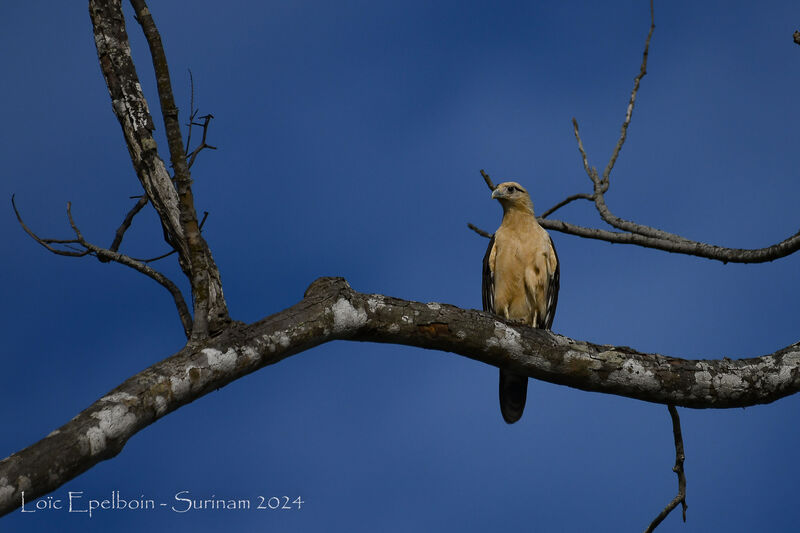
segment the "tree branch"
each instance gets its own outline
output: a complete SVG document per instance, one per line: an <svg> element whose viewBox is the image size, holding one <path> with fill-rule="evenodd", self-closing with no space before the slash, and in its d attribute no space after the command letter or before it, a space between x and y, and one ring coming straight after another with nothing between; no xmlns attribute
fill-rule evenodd
<svg viewBox="0 0 800 533"><path fill-rule="evenodd" d="M129 267L149 277L164 287L171 295L175 304L185 333L188 339L192 329L192 319L182 294L177 286L166 276L137 260L113 250L103 248L92 244L85 240L78 228L71 214L71 203L67 203L67 212L69 223L77 238L68 240L60 239L45 239L40 237L25 224L16 206L14 196L12 196L12 206L16 216L24 231L36 241L53 253L64 256L81 257L88 255L93 255L101 262L106 263L112 261ZM56 248L51 244L77 245L83 248L66 250Z"/></svg>
<svg viewBox="0 0 800 533"><path fill-rule="evenodd" d="M633 87L626 112L626 115L621 128L620 136L607 165L603 173L602 184L602 192L605 193L609 185L609 177L619 154L625 142L627 134L627 130L631 120L634 108L636 96L640 85L641 80L646 74L646 70L650 41L655 28L654 19L654 7L653 0L650 0L650 15L651 21L648 34L645 43L642 62L640 66L640 70L635 78Z"/></svg>
<svg viewBox="0 0 800 533"><path fill-rule="evenodd" d="M550 332L505 322L488 313L462 309L446 304L414 302L380 295L354 292L343 278L320 278L310 285L303 300L292 307L249 325L234 323L220 335L186 347L174 355L133 376L38 443L0 461L0 514L8 513L20 505L21 490L31 500L53 490L100 461L117 455L132 435L172 411L247 374L333 339L401 344L451 352L541 380L585 390L614 394L646 401L697 408L731 408L767 403L800 391L800 342L756 359L688 360L638 352L630 348L599 345L570 339Z"/></svg>
<svg viewBox="0 0 800 533"><path fill-rule="evenodd" d="M676 508L679 503L682 504L682 517L684 522L686 522L686 512L687 508L686 499L686 481L683 464L685 459L684 448L679 416L676 408L672 405L668 405L668 409L671 417L676 455L675 463L673 470L676 474L678 478L678 493L674 499L670 501L667 505L648 527L644 533L651 533L668 516L670 512Z"/></svg>
<svg viewBox="0 0 800 533"><path fill-rule="evenodd" d="M115 233L115 237L109 249L114 252L118 251L125 233L130 227L134 218L144 207L149 201L147 195L141 195L137 202L126 215L122 223Z"/></svg>
<svg viewBox="0 0 800 533"><path fill-rule="evenodd" d="M481 229L471 223L467 223L467 227L472 230L481 236L487 238L491 238L492 234Z"/></svg>
<svg viewBox="0 0 800 533"><path fill-rule="evenodd" d="M15 203L15 195L12 195L11 201L14 212L19 223L25 232L33 239L52 253L59 255L73 257L82 257L91 253L87 250L76 250L72 247L66 250L51 245L58 244L66 246L80 243L79 239L49 239L41 238L28 227L23 221Z"/></svg>
<svg viewBox="0 0 800 533"><path fill-rule="evenodd" d="M688 239L679 235L623 219L613 214L606 204L604 195L610 184L610 176L626 139L641 81L646 74L650 42L655 29L653 0L650 1L650 25L644 48L640 70L635 78L619 137L608 163L601 177L595 167L591 166L579 133L578 122L573 118L573 129L584 169L593 186L592 194L583 193L573 194L544 212L539 218L539 223L546 229L613 243L630 244L676 253L696 256L728 263L758 263L776 260L800 250L800 231L775 244L755 249L731 248L714 245ZM579 226L563 221L545 219L558 209L577 199L592 200L602 220L622 232ZM481 170L488 185L493 188L487 175Z"/></svg>
<svg viewBox="0 0 800 533"><path fill-rule="evenodd" d="M190 268L187 273L191 282L194 305L194 318L192 340L197 341L221 331L231 321L223 293L220 274L207 244L201 233L196 213L191 185L192 181L186 154L184 149L177 108L174 101L167 61L160 35L150 12L144 0L131 0L138 21L141 26L150 50L155 74L172 167L174 171L179 201L180 222L188 245Z"/></svg>
<svg viewBox="0 0 800 533"><path fill-rule="evenodd" d="M215 146L210 145L206 143L207 133L210 122L214 117L211 113L198 118L204 119L202 123L198 123L194 122L194 116L196 112L193 112L189 125L190 130L193 125L202 126L202 134L201 143L191 153L187 155L187 167L190 169L193 165L198 154L204 149L217 150Z"/></svg>
<svg viewBox="0 0 800 533"><path fill-rule="evenodd" d="M675 241L645 236L637 233L623 232L615 232L593 228L588 228L557 220L538 218L540 225L547 229L575 235L581 237L605 241L613 243L632 244L674 253L678 253L716 260L726 263L759 263L768 262L788 256L800 249L800 232L776 244L764 248L752 249L728 248L696 241L687 240Z"/></svg>
<svg viewBox="0 0 800 533"><path fill-rule="evenodd" d="M583 193L578 193L568 197L555 205L546 211L538 217L543 219L547 217L559 209L578 199L593 200L592 195L587 194Z"/></svg>
<svg viewBox="0 0 800 533"><path fill-rule="evenodd" d="M489 175L482 169L481 168L480 172L490 190L492 191L496 188L491 179Z"/></svg>
<svg viewBox="0 0 800 533"><path fill-rule="evenodd" d="M184 272L190 268L189 251L181 224L177 193L163 161L159 156L156 143L152 134L154 127L132 58L130 46L127 35L120 0L89 0L89 8L100 66L110 94L113 109L122 129L134 169L144 190L157 212L161 221L166 242L178 251L179 261Z"/></svg>

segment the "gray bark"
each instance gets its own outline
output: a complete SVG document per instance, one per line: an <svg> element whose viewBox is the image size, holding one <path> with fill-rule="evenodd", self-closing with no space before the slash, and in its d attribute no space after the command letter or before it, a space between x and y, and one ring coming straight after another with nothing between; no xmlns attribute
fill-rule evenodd
<svg viewBox="0 0 800 533"><path fill-rule="evenodd" d="M598 345L503 321L490 314L439 303L421 303L375 294L364 294L352 290L343 278L322 278L311 284L304 298L294 306L252 324L233 324L222 334L197 345L191 345L130 378L42 440L0 462L0 515L19 507L23 490L28 501L53 490L103 460L117 455L132 435L174 410L249 373L331 340L384 342L447 351L545 381L652 402L695 408L729 408L768 403L800 390L800 342L770 354L749 359L689 360L638 352L630 348Z"/></svg>

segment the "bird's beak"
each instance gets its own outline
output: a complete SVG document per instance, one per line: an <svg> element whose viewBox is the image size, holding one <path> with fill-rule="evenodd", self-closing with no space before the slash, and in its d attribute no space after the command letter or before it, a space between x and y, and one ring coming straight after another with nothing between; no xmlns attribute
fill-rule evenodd
<svg viewBox="0 0 800 533"><path fill-rule="evenodd" d="M497 188L495 188L492 193L491 196L492 199L497 199L501 197L502 197L501 189Z"/></svg>

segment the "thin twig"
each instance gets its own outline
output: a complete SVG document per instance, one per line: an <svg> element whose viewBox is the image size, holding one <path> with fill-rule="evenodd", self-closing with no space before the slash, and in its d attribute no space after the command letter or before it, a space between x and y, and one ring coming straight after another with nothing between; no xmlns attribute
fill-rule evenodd
<svg viewBox="0 0 800 533"><path fill-rule="evenodd" d="M176 252L174 249L161 255L148 259L132 258L136 261L146 264L160 260L170 256ZM207 211L204 211L203 217L199 225L199 228L201 231L209 214Z"/></svg>
<svg viewBox="0 0 800 533"><path fill-rule="evenodd" d="M471 223L467 223L467 227L472 230L481 236L486 238L490 238L494 235L492 234L487 232L477 227Z"/></svg>
<svg viewBox="0 0 800 533"><path fill-rule="evenodd" d="M481 168L480 172L483 178L490 190L494 191L496 187L495 186L492 181L489 175L482 169Z"/></svg>
<svg viewBox="0 0 800 533"><path fill-rule="evenodd" d="M122 223L115 233L115 237L109 249L112 251L118 251L125 233L129 229L136 214L140 212L149 201L147 195L141 195L137 202L127 214Z"/></svg>
<svg viewBox="0 0 800 533"><path fill-rule="evenodd" d="M204 123L194 122L200 110L194 107L194 87L193 74L189 68L190 86L190 115L189 122L186 124L187 128L187 136L186 145L184 151L186 155L187 167L191 168L194 163L197 156L204 148L216 150L215 146L208 145L206 141L210 120L214 118L211 114L206 115L198 118L204 119ZM191 139L194 126L199 126L203 128L201 144L190 153Z"/></svg>
<svg viewBox="0 0 800 533"><path fill-rule="evenodd" d="M597 185L599 184L599 180L596 168L590 166L588 160L579 132L579 128L577 120L573 117L572 121L574 133L582 159L583 164L585 171L592 181Z"/></svg>
<svg viewBox="0 0 800 533"><path fill-rule="evenodd" d="M646 70L650 41L655 27L654 20L654 9L653 0L650 0L650 11L651 23L645 44L642 61L639 72L635 79L628 106L626 112L626 116L621 128L620 136L609 161L608 165L604 171L602 180L603 184L603 192L607 191L609 184L609 177L622 147L626 139L627 130L631 120L634 108L636 96L640 85L641 80L646 74Z"/></svg>
<svg viewBox="0 0 800 533"><path fill-rule="evenodd" d="M592 195L583 193L579 193L570 196L563 200L546 211L539 217L545 218L566 205L578 199L593 200Z"/></svg>
<svg viewBox="0 0 800 533"><path fill-rule="evenodd" d="M40 237L31 230L24 222L17 208L15 201L15 195L11 196L12 206L19 223L25 232L38 243L54 254L65 256L78 257L82 257L89 254L88 250L78 251L72 251L64 250L50 246L53 244L62 244L66 245L73 244L79 244L79 240L75 239L45 239ZM70 248L74 250L71 246Z"/></svg>
<svg viewBox="0 0 800 533"><path fill-rule="evenodd" d="M217 147L209 145L206 141L208 128L211 120L215 117L211 114L208 114L201 117L199 117L205 121L202 123L190 122L190 132L192 125L202 126L203 130L201 144L191 152L193 153L187 155L187 165L190 169L194 163L197 156L203 149L209 149L216 150Z"/></svg>
<svg viewBox="0 0 800 533"><path fill-rule="evenodd" d="M676 455L675 463L673 470L676 474L678 478L678 492L674 499L670 501L667 505L652 522L645 531L645 533L651 533L669 514L679 503L682 504L682 516L684 523L686 520L686 512L687 508L686 497L686 479L684 471L684 466L685 455L679 416L676 408L672 405L667 405L671 417L673 429L674 443Z"/></svg>
<svg viewBox="0 0 800 533"><path fill-rule="evenodd" d="M190 80L190 117L189 121L186 125L188 126L186 146L184 152L188 154L191 141L192 129L193 124L195 116L199 110L194 109L194 88L193 75L191 69L187 69L189 74Z"/></svg>
<svg viewBox="0 0 800 533"><path fill-rule="evenodd" d="M146 264L158 261L174 254L177 251L173 250L152 258L147 259L135 258L131 258L137 261Z"/></svg>

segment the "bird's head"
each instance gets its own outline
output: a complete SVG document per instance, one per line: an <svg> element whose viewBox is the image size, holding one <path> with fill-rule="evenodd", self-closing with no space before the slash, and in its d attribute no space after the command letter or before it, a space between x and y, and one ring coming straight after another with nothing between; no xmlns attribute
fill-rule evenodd
<svg viewBox="0 0 800 533"><path fill-rule="evenodd" d="M497 185L491 195L492 199L497 199L501 204L505 212L511 209L519 209L533 213L533 205L527 190L522 187L518 182L505 182Z"/></svg>

